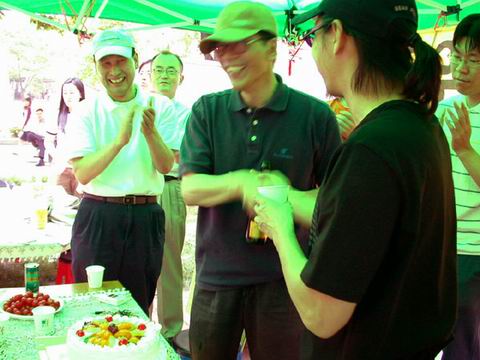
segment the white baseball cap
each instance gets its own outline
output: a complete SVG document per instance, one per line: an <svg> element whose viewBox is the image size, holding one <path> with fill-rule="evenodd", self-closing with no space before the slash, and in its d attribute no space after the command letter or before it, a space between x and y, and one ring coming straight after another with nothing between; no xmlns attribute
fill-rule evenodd
<svg viewBox="0 0 480 360"><path fill-rule="evenodd" d="M110 55L118 55L127 58L133 58L133 50L135 47L135 42L131 34L124 30L118 29L116 30L104 30L95 35L93 39L93 54L96 60L99 60L104 57Z"/></svg>

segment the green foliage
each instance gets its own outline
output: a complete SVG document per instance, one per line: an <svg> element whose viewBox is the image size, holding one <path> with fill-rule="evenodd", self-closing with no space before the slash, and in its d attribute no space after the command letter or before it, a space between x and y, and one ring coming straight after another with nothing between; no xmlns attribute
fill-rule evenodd
<svg viewBox="0 0 480 360"><path fill-rule="evenodd" d="M0 180L2 180L6 182L6 183L13 184L16 186L18 186L23 185L21 184L25 182L25 179L15 176L11 176L13 177L0 178Z"/></svg>
<svg viewBox="0 0 480 360"><path fill-rule="evenodd" d="M55 31L60 32L58 33L63 34L64 30L52 25L48 24L37 19L31 18L30 21L36 28L36 30ZM60 24L64 22L64 18L60 16L44 15L42 15L43 17L54 21Z"/></svg>
<svg viewBox="0 0 480 360"><path fill-rule="evenodd" d="M14 128L10 128L9 130L11 137L16 138L20 137L19 136L20 131L21 133L21 128L17 127L12 127Z"/></svg>

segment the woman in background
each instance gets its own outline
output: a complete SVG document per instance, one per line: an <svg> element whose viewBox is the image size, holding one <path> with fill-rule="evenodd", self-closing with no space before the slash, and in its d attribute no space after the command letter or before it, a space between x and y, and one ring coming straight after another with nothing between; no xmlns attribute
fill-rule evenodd
<svg viewBox="0 0 480 360"><path fill-rule="evenodd" d="M59 108L56 125L54 129L49 129L47 133L50 142L53 142L57 146L61 143L64 136L69 118L78 103L85 99L85 90L83 82L79 78L73 77L67 79L62 85ZM80 195L77 191L78 182L73 173L72 169L68 163L60 161L56 158L56 162L61 168L56 172L58 173L57 184L62 186L68 194L80 197Z"/></svg>
<svg viewBox="0 0 480 360"><path fill-rule="evenodd" d="M150 92L152 91L151 82L151 67L152 59L149 59L141 64L138 69L139 80L139 84L142 90L146 92Z"/></svg>
<svg viewBox="0 0 480 360"><path fill-rule="evenodd" d="M85 99L85 90L83 82L79 78L73 77L67 79L62 85L59 109L55 132L48 132L57 147L61 149L65 134L68 129L67 125L71 118L71 114L81 101ZM57 177L56 184L62 186L68 194L81 198L81 193L77 191L78 182L74 175L73 170L68 162L61 159L61 152L57 151L55 171ZM71 251L69 250L60 255L58 262L58 266L56 284L65 284L74 283L74 280L71 269Z"/></svg>

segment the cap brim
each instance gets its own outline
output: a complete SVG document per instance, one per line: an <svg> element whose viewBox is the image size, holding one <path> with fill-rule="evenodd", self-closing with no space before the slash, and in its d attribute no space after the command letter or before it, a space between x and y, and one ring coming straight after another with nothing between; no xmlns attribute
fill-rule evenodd
<svg viewBox="0 0 480 360"><path fill-rule="evenodd" d="M94 53L95 60L99 60L106 56L111 55L118 55L127 58L132 58L132 48L130 47L118 46L109 46L101 48Z"/></svg>
<svg viewBox="0 0 480 360"><path fill-rule="evenodd" d="M293 17L292 22L293 25L298 25L303 23L321 14L322 12L321 4L313 9L312 9L297 16Z"/></svg>
<svg viewBox="0 0 480 360"><path fill-rule="evenodd" d="M218 32L202 40L199 45L200 50L203 54L207 54L214 50L218 43L231 43L243 40L261 31L256 29L248 30L243 29L229 28Z"/></svg>

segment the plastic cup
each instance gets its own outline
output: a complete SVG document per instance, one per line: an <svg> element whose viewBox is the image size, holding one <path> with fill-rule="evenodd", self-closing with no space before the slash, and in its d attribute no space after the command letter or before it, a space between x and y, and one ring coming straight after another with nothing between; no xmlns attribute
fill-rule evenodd
<svg viewBox="0 0 480 360"><path fill-rule="evenodd" d="M41 336L50 335L54 333L54 320L55 308L48 306L39 306L32 309L33 316L36 334Z"/></svg>
<svg viewBox="0 0 480 360"><path fill-rule="evenodd" d="M36 209L35 212L35 216L36 228L41 230L45 229L48 219L48 209Z"/></svg>
<svg viewBox="0 0 480 360"><path fill-rule="evenodd" d="M88 283L89 288L101 288L102 286L103 280L103 276L105 268L103 266L97 265L93 265L86 267L86 268Z"/></svg>
<svg viewBox="0 0 480 360"><path fill-rule="evenodd" d="M274 185L270 186L262 186L257 188L258 193L265 197L278 203L283 203L287 202L288 198L289 185Z"/></svg>

